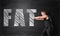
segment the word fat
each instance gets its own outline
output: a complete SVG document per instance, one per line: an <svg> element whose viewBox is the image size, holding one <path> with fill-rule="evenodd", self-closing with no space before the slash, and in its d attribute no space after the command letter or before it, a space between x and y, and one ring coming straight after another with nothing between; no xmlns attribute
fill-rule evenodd
<svg viewBox="0 0 60 36"><path fill-rule="evenodd" d="M23 9L16 9L15 15L14 19L15 17L14 22L14 26L26 26L25 23L24 14L23 13ZM8 14L11 13L12 13L12 9L4 9L4 25L2 26L9 26L9 20L11 19L11 15ZM28 9L27 8L26 13L29 13L29 26L34 26L34 18L33 20L34 16L34 13L38 12L35 10L37 9Z"/></svg>

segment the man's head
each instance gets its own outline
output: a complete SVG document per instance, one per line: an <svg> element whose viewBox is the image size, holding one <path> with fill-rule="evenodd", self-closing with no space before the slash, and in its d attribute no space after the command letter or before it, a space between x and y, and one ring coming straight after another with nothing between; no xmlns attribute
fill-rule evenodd
<svg viewBox="0 0 60 36"><path fill-rule="evenodd" d="M41 11L41 15L46 15L46 11Z"/></svg>

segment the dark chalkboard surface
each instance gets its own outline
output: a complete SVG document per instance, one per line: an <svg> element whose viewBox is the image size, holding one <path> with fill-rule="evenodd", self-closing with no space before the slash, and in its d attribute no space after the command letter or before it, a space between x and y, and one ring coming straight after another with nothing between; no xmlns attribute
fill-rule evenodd
<svg viewBox="0 0 60 36"><path fill-rule="evenodd" d="M52 6L51 3L53 1L49 0L2 0L1 4L2 6L0 8L1 9L0 12L1 20L0 18L1 22L0 25L1 31L0 31L2 35L3 36L42 36L42 33L45 27L43 23L43 21L39 20L41 21L35 20L34 21L34 26L29 26L29 13L27 13L27 9L36 9L36 13L34 13L34 16L40 16L42 14L40 13L42 9L47 9L45 10L49 11L54 8L52 8L53 4ZM14 24L16 12L17 9L23 9L23 12L25 23L26 26L23 27L19 25L20 26L14 26ZM9 22L8 25L10 25L6 27L5 25L4 27L4 17L6 14L7 16L6 12L4 16L4 10L4 9L11 9L11 13L9 13L9 16L11 16L11 20L10 18L7 22ZM7 10L7 12L8 12L8 11ZM5 20L6 20L6 19L5 18Z"/></svg>

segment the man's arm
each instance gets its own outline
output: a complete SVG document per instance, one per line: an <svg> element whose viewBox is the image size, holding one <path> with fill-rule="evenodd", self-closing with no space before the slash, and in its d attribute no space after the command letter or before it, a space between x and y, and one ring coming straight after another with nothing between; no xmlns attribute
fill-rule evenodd
<svg viewBox="0 0 60 36"><path fill-rule="evenodd" d="M48 16L46 15L42 15L44 16L40 16L34 17L34 19L39 20L44 20L44 19L48 20Z"/></svg>

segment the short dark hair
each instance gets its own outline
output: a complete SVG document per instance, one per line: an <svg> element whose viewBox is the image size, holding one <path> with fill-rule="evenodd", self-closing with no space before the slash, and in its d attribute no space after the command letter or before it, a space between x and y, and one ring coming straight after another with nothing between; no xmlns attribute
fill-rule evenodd
<svg viewBox="0 0 60 36"><path fill-rule="evenodd" d="M41 10L41 12L45 12L48 16L48 12L45 10Z"/></svg>

